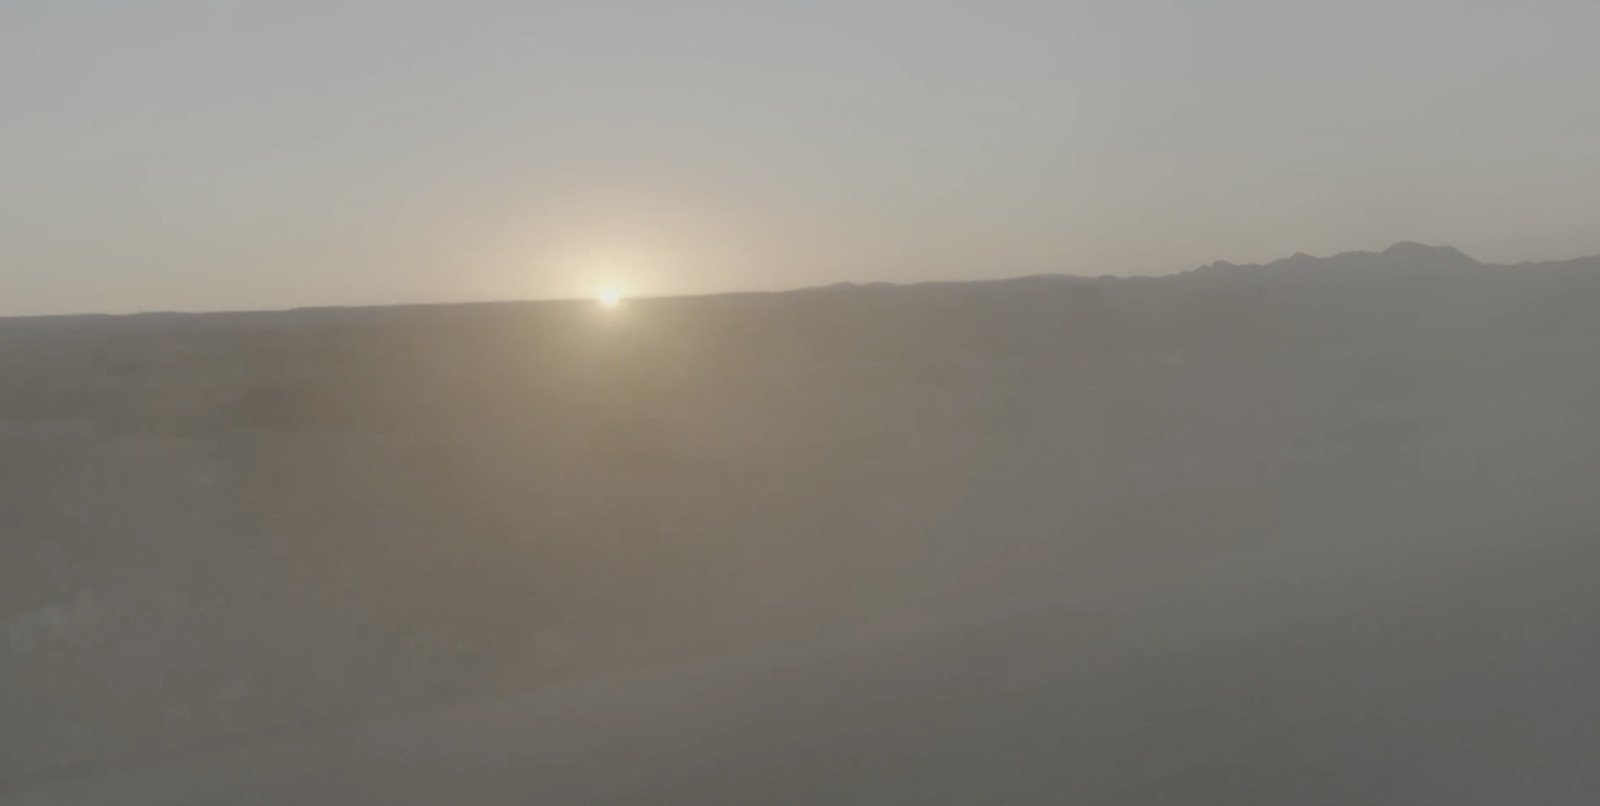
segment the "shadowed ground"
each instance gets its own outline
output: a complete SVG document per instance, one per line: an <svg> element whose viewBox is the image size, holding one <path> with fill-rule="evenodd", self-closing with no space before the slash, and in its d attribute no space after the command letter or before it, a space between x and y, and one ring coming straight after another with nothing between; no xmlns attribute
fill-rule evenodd
<svg viewBox="0 0 1600 806"><path fill-rule="evenodd" d="M180 316L0 320L0 800L28 803L1109 803L1590 802L1592 639L1600 510L1587 502L1600 475L1599 260L1487 267L1451 249L1401 244L1387 251L1207 269L1162 279L1062 278L634 301L613 310L563 302Z"/></svg>
<svg viewBox="0 0 1600 806"><path fill-rule="evenodd" d="M944 606L827 636L559 687L520 697L308 735L37 791L6 804L387 804L391 803L580 804L836 804L1102 803L1106 804L1587 803L1600 788L1600 700L1590 683L1600 671L1591 581L1600 573L1600 547L1585 535L1547 534L1516 540L1458 521L1411 524L1406 535L1372 534L1303 541L1081 588Z"/></svg>

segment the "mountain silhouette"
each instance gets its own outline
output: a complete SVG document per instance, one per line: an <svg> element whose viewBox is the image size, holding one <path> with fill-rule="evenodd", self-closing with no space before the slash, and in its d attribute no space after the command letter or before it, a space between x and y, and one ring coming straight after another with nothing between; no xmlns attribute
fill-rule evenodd
<svg viewBox="0 0 1600 806"><path fill-rule="evenodd" d="M1301 253L1266 264L1237 265L1219 261L1196 271L1203 273L1266 273L1281 274L1327 272L1357 273L1364 272L1404 272L1408 273L1468 270L1483 267L1481 263L1451 246L1431 246L1403 240L1380 252L1354 251L1321 258Z"/></svg>

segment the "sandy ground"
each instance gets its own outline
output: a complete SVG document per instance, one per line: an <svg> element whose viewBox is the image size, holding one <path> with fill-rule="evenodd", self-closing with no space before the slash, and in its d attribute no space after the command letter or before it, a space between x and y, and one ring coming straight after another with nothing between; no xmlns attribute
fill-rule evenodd
<svg viewBox="0 0 1600 806"><path fill-rule="evenodd" d="M979 602L953 602L816 638L551 688L527 695L212 753L0 798L8 806L119 804L382 804L661 804L751 806L770 804L1349 804L1590 804L1600 799L1600 593L1600 546L1579 533L1534 539L1503 534L1474 540L1408 525L1387 534L1322 536L1071 589L1042 589Z"/></svg>

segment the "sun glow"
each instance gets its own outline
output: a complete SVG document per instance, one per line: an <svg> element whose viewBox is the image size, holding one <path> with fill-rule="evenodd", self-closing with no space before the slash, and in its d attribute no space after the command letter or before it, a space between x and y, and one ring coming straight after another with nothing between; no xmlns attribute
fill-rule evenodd
<svg viewBox="0 0 1600 806"><path fill-rule="evenodd" d="M603 289L598 295L597 299L600 305L604 307L616 307L622 302L622 296L620 292L614 289Z"/></svg>

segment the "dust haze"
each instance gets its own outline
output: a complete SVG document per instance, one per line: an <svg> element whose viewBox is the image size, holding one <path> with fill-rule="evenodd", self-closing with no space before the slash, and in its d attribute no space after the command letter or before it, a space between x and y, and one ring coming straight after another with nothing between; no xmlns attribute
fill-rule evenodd
<svg viewBox="0 0 1600 806"><path fill-rule="evenodd" d="M5 640L0 689L0 801L9 804L343 803L737 804L868 803L1591 803L1600 788L1595 646L1600 408L1600 259L1488 266L1450 248L1403 243L1386 250L1197 270L1163 278L1037 276L986 282L830 286L786 293L652 299L0 320L0 616Z"/></svg>

